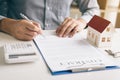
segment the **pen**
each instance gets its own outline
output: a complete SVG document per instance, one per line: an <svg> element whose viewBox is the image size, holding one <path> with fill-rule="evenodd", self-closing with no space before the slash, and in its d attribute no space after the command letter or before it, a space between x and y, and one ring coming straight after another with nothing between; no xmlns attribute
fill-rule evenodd
<svg viewBox="0 0 120 80"><path fill-rule="evenodd" d="M30 18L29 20L27 16L26 16L22 13L20 13L20 16L25 19L31 22Z"/></svg>
<svg viewBox="0 0 120 80"><path fill-rule="evenodd" d="M32 21L26 16L22 13L20 13L20 15L22 18L27 20L32 23ZM41 36L45 37L42 33Z"/></svg>

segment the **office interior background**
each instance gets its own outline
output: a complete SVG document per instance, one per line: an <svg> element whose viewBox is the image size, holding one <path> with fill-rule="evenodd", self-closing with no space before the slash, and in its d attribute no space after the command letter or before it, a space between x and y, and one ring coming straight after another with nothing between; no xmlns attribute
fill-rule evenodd
<svg viewBox="0 0 120 80"><path fill-rule="evenodd" d="M113 26L117 28L120 28L120 0L98 0L98 3L100 7L101 15L100 16L112 22ZM71 17L75 18L80 17L81 14L80 13L79 9L77 7L77 3L74 1L71 8Z"/></svg>
<svg viewBox="0 0 120 80"><path fill-rule="evenodd" d="M120 28L120 0L98 0L99 5L101 10L101 17L102 17L111 21L114 27L119 28ZM79 9L77 8L77 4L74 2L77 0L74 0L71 8L71 17L75 18L80 17L81 14L80 13ZM1 14L5 16L6 14L5 15L6 8L3 9L2 7L2 10L0 6L0 11L1 9L0 14ZM0 4L1 6L5 6L6 5L5 1L3 4ZM2 0L0 0L1 3Z"/></svg>

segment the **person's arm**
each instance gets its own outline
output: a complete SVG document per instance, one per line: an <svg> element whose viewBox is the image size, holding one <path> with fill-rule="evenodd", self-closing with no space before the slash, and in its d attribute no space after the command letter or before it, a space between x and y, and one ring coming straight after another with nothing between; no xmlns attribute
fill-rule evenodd
<svg viewBox="0 0 120 80"><path fill-rule="evenodd" d="M20 40L30 40L35 39L33 38L39 34L42 34L42 31L39 24L33 21L32 22L25 20L18 20L7 18L5 18L1 20L0 25L0 30L11 35L16 38Z"/></svg>
<svg viewBox="0 0 120 80"><path fill-rule="evenodd" d="M42 30L40 24L36 23L38 22L30 21L32 22L25 20L17 20L8 18L4 16L0 15L0 31L3 32L7 33L11 35L17 39L22 40L33 40L35 36L39 35L37 34L42 34Z"/></svg>
<svg viewBox="0 0 120 80"><path fill-rule="evenodd" d="M1 25L2 19L6 18L7 14L7 10L8 6L7 5L7 1L5 0L0 0L0 32L1 30Z"/></svg>
<svg viewBox="0 0 120 80"><path fill-rule="evenodd" d="M39 28L40 26L38 23L34 22L32 22L32 23L26 20L18 20L7 18L7 13L8 9L7 6L8 8L7 4L8 6L7 0L0 0L0 31L3 32L7 33L20 40L32 40L37 34L41 33L41 29Z"/></svg>
<svg viewBox="0 0 120 80"><path fill-rule="evenodd" d="M81 18L82 19L78 18L80 19L76 19L69 17L67 17L63 22L57 29L56 32L59 37L68 37L66 36L71 37L72 37L77 33L81 31L85 28L86 24L87 24L86 21Z"/></svg>
<svg viewBox="0 0 120 80"><path fill-rule="evenodd" d="M88 23L94 15L100 15L100 11L99 6L97 0L77 0L78 6L80 10L82 13L81 17L79 17Z"/></svg>
<svg viewBox="0 0 120 80"><path fill-rule="evenodd" d="M79 5L79 9L81 10L82 14L83 15L79 18L77 19L69 18L71 17L66 18L60 26L60 27L57 28L56 32L59 37L66 37L67 36L72 37L77 33L81 31L85 28L86 28L87 23L89 22L92 17L96 14L97 15L99 15L100 9L99 11L99 7L97 1L98 0L77 0L77 2Z"/></svg>

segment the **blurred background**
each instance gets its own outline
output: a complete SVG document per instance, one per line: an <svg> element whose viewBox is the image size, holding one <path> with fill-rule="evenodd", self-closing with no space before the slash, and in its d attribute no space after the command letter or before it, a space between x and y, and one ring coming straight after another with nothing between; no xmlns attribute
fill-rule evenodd
<svg viewBox="0 0 120 80"><path fill-rule="evenodd" d="M101 15L100 16L112 22L113 26L117 28L120 28L120 0L98 0L98 3L100 7L101 13ZM78 18L76 17L80 17L81 13L80 13L78 8L77 7L77 3L74 1L76 0L74 0L71 7L71 17Z"/></svg>
<svg viewBox="0 0 120 80"><path fill-rule="evenodd" d="M101 17L102 17L112 22L113 26L117 28L120 28L120 0L97 0L100 7L101 13ZM81 15L81 14L78 8L77 9L77 5L76 0L74 0L71 7L71 17L76 18L80 17ZM0 7L0 14L1 14L5 16L7 15L5 14L7 10L5 9L7 8L4 8ZM2 2L6 0L0 0L0 5L2 6L6 6L6 2Z"/></svg>

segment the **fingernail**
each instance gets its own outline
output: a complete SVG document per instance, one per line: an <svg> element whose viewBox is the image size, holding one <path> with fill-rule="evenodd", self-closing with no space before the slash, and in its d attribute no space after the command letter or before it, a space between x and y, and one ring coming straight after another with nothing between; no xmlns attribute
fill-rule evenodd
<svg viewBox="0 0 120 80"><path fill-rule="evenodd" d="M60 37L60 35L58 33L57 35Z"/></svg>
<svg viewBox="0 0 120 80"><path fill-rule="evenodd" d="M59 35L59 37L62 37L62 35Z"/></svg>
<svg viewBox="0 0 120 80"><path fill-rule="evenodd" d="M69 35L69 39L70 38L74 35Z"/></svg>
<svg viewBox="0 0 120 80"><path fill-rule="evenodd" d="M63 37L66 37L66 35L63 35Z"/></svg>

